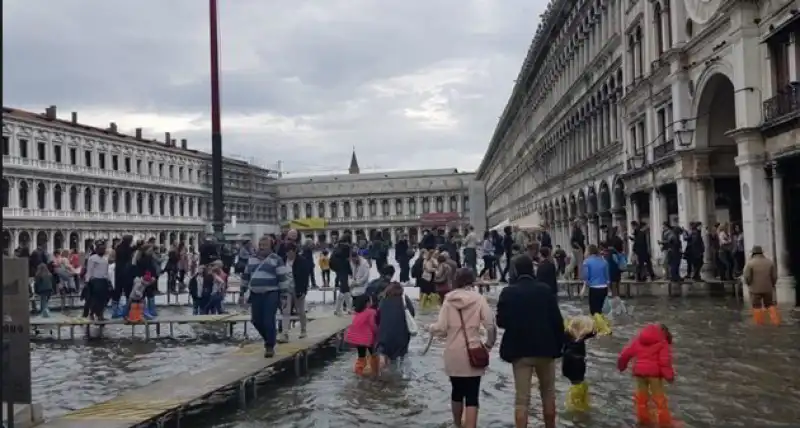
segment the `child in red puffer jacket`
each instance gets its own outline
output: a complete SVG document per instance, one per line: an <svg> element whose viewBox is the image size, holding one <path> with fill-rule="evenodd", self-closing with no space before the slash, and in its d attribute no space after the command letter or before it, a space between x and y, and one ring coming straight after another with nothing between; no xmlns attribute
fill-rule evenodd
<svg viewBox="0 0 800 428"><path fill-rule="evenodd" d="M354 314L352 322L347 331L345 338L346 343L357 348L358 356L354 366L354 370L357 375L363 375L367 369L372 375L377 375L379 371L379 362L377 353L375 351L375 345L378 327L377 326L377 311L372 307L370 298L365 295L361 295L354 298L353 303Z"/></svg>
<svg viewBox="0 0 800 428"><path fill-rule="evenodd" d="M652 419L649 407L649 401L651 397L656 407L655 416L659 427L672 427L673 423L664 388L664 381L672 383L674 379L674 371L672 361L672 337L667 327L662 324L649 324L643 328L635 338L623 349L618 358L618 368L621 372L626 370L630 361L634 358L633 372L636 382L636 389L634 397L638 422L645 425L652 424Z"/></svg>

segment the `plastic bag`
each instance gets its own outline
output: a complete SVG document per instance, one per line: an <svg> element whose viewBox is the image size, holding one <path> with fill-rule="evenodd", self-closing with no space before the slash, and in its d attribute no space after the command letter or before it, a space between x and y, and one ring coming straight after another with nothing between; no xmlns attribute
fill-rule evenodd
<svg viewBox="0 0 800 428"><path fill-rule="evenodd" d="M617 296L612 297L606 297L604 302L602 311L605 316L610 319L615 317L622 316L629 316L632 312L621 298Z"/></svg>

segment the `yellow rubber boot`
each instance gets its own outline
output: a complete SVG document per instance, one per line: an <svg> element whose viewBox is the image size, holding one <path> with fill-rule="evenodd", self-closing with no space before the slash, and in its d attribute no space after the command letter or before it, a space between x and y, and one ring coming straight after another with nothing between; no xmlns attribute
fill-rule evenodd
<svg viewBox="0 0 800 428"><path fill-rule="evenodd" d="M567 396L566 407L568 411L579 412L585 412L590 409L588 385L585 381L581 383L570 386Z"/></svg>
<svg viewBox="0 0 800 428"><path fill-rule="evenodd" d="M771 306L768 310L770 320L771 324L777 326L781 324L781 320L780 315L776 306Z"/></svg>
<svg viewBox="0 0 800 428"><path fill-rule="evenodd" d="M609 323L605 316L599 313L596 313L593 318L594 318L596 330L598 335L611 335L612 331Z"/></svg>
<svg viewBox="0 0 800 428"><path fill-rule="evenodd" d="M431 306L434 308L438 307L441 304L440 299L438 294L435 294L433 293L429 295L429 297L431 301Z"/></svg>

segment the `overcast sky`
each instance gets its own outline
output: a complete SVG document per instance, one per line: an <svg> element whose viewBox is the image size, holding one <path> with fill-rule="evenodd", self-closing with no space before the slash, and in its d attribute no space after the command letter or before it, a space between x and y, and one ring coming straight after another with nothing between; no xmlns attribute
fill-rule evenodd
<svg viewBox="0 0 800 428"><path fill-rule="evenodd" d="M254 159L273 168L279 159L287 172L299 174L311 171L346 169L354 146L362 169L407 169L452 167L474 171L480 162L507 98L546 2L541 0L219 0L221 28L222 104L224 153ZM62 119L77 111L81 122L104 127L114 120L126 133L143 126L146 136L161 139L167 130L176 138L188 138L191 148L210 150L210 126L208 1L197 0L3 0L3 105L41 112L51 104L57 105Z"/></svg>

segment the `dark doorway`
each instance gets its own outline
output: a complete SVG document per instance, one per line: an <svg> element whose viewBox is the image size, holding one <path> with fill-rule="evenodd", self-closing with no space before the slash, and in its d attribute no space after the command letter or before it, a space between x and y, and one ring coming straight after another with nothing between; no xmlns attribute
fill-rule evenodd
<svg viewBox="0 0 800 428"><path fill-rule="evenodd" d="M784 192L783 196L784 206L784 219L785 231L775 231L775 233L783 233L785 237L789 262L787 263L791 274L795 280L795 288L796 306L800 306L800 287L797 286L798 276L800 273L800 266L791 261L800 260L800 224L792 220L799 218L800 214L800 156L795 156L787 159L780 162L780 167L783 174L783 182Z"/></svg>

